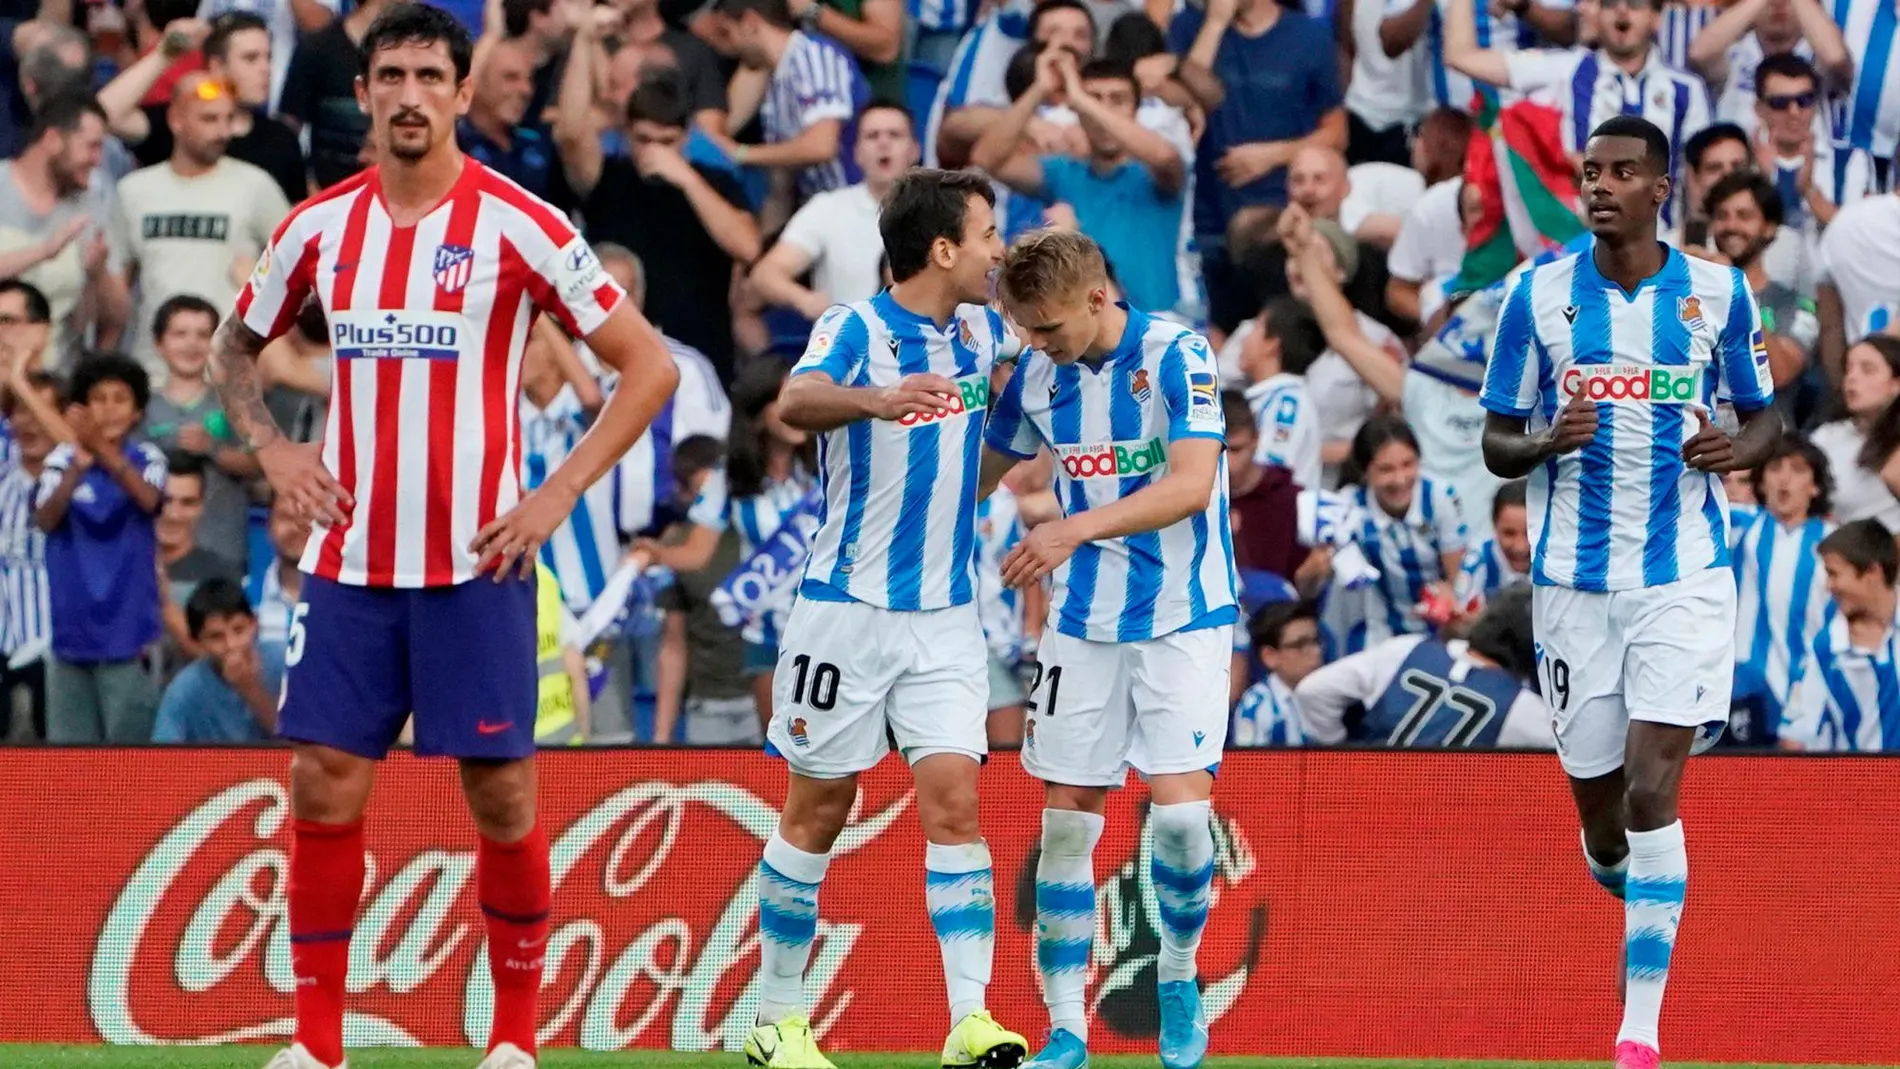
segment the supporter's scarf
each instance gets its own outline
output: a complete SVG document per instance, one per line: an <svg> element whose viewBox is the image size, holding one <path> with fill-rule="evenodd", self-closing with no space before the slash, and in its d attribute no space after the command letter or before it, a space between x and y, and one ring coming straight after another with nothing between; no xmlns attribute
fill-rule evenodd
<svg viewBox="0 0 1900 1069"><path fill-rule="evenodd" d="M1560 113L1552 107L1524 99L1499 110L1487 105L1479 115L1469 144L1463 179L1482 193L1482 213L1467 237L1467 249L1458 274L1444 287L1448 297L1469 294L1502 280L1519 261L1570 241L1585 230L1578 211L1580 197L1576 173L1564 146Z"/></svg>
<svg viewBox="0 0 1900 1069"><path fill-rule="evenodd" d="M819 526L818 515L823 503L822 492L815 488L800 503L784 513L778 530L731 573L711 594L710 601L721 620L727 627L743 627L749 632L755 631L761 618L777 604L789 603L791 593L800 581L810 552L810 543Z"/></svg>

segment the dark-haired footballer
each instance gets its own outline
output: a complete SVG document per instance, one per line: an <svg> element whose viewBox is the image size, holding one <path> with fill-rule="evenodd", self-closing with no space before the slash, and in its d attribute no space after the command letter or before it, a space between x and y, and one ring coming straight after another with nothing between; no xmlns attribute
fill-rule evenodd
<svg viewBox="0 0 1900 1069"><path fill-rule="evenodd" d="M1686 885L1687 860L1677 802L1684 762L1700 743L1712 744L1729 717L1737 611L1723 475L1763 463L1780 439L1766 345L1749 283L1738 269L1688 257L1658 242L1658 210L1671 196L1670 143L1658 126L1636 116L1617 116L1597 126L1584 149L1582 189L1593 246L1533 268L1515 285L1501 311L1480 402L1488 413L1482 448L1488 468L1504 479L1528 478L1529 528L1538 533L1531 557L1532 607L1544 695L1553 710L1558 749L1583 823L1583 844L1593 875L1626 903L1626 996L1616 1047L1617 1069L1652 1069L1660 1063L1657 1024ZM1718 406L1735 410L1741 430L1732 436L1718 425Z"/></svg>

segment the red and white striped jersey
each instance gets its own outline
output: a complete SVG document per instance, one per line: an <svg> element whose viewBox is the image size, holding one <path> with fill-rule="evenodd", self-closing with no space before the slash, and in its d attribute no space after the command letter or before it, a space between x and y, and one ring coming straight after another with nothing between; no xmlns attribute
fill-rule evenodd
<svg viewBox="0 0 1900 1069"><path fill-rule="evenodd" d="M596 331L624 296L574 228L553 208L471 158L447 199L411 228L394 227L381 197L378 169L373 167L298 207L283 221L236 300L235 313L247 328L272 339L289 330L307 297L314 293L326 312L336 361L323 448L324 463L355 501L343 525L316 524L300 565L305 572L352 585L407 588L449 585L473 578L477 559L468 548L478 531L520 499L519 380L524 346L537 310L552 313L577 338Z"/></svg>

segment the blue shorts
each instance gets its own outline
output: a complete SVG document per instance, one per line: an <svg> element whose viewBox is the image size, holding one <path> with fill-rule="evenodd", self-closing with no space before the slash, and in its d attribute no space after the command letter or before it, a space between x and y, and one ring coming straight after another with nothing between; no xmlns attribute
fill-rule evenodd
<svg viewBox="0 0 1900 1069"><path fill-rule="evenodd" d="M278 729L281 738L327 746L371 759L384 758L413 712L415 750L419 755L502 760L523 758L534 753L537 687L536 583L513 578L497 583L486 575L454 586L417 589L369 588L308 576L293 615Z"/></svg>

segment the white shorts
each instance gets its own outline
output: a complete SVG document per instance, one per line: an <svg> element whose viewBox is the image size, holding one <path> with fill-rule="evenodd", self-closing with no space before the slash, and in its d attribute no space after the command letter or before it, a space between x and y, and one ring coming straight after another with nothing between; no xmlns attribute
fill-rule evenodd
<svg viewBox="0 0 1900 1069"><path fill-rule="evenodd" d="M1226 733L1232 650L1232 625L1222 625L1128 643L1091 642L1047 630L1038 652L1036 678L1027 702L1022 764L1026 771L1045 782L1084 787L1120 787L1130 766L1146 776L1209 770L1220 763Z"/></svg>
<svg viewBox="0 0 1900 1069"><path fill-rule="evenodd" d="M1734 664L1736 593L1732 571L1712 568L1667 585L1608 593L1549 586L1533 587L1532 610L1540 683L1552 715L1558 753L1567 774L1584 780L1607 774L1623 766L1629 720L1688 727L1728 722Z"/></svg>
<svg viewBox="0 0 1900 1069"><path fill-rule="evenodd" d="M974 603L931 611L898 612L862 603L797 599L781 639L774 676L774 710L766 737L796 772L816 778L840 778L872 768L895 746L911 762L936 752L964 753L980 761L987 752L988 653Z"/></svg>

